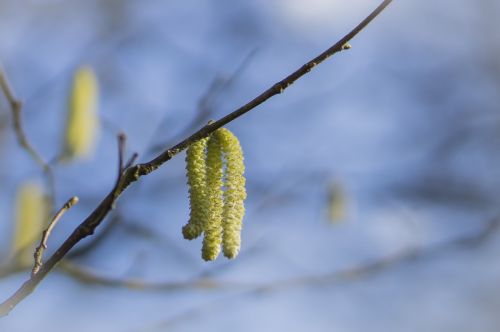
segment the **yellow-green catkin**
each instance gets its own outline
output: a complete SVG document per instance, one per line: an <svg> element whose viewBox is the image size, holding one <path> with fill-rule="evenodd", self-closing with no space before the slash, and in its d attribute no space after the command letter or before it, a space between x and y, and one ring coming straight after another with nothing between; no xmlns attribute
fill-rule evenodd
<svg viewBox="0 0 500 332"><path fill-rule="evenodd" d="M347 204L346 199L346 194L344 191L344 189L340 183L330 183L328 190L328 215L329 221L333 224L339 223L345 220L346 216L346 208Z"/></svg>
<svg viewBox="0 0 500 332"><path fill-rule="evenodd" d="M40 238L47 221L47 207L45 197L42 189L37 183L30 182L22 184L18 190L16 200L15 223L13 240L12 245L12 253L21 265L30 265L33 259L33 249L36 241Z"/></svg>
<svg viewBox="0 0 500 332"><path fill-rule="evenodd" d="M224 256L231 259L236 257L240 251L241 241L241 233L243 217L245 212L244 201L246 198L245 180L244 173L245 169L243 153L239 141L236 136L227 129L223 128L217 130L216 134L219 139L225 160L225 190L223 196L223 204L224 204L222 217L223 229L223 250Z"/></svg>
<svg viewBox="0 0 500 332"><path fill-rule="evenodd" d="M81 67L75 72L68 102L68 113L63 155L62 160L68 160L77 157L84 157L89 155L93 149L98 130L98 116L97 112L98 104L98 82L94 71L89 67Z"/></svg>
<svg viewBox="0 0 500 332"><path fill-rule="evenodd" d="M204 236L202 248L202 258L207 261L211 260L215 260L220 252L220 248L222 240L222 222L223 204L222 179L223 169L221 147L218 136L213 134L210 137L207 144L206 173L206 187L205 187L207 207L207 215L204 224Z"/></svg>
<svg viewBox="0 0 500 332"><path fill-rule="evenodd" d="M188 223L183 227L182 232L185 239L191 240L196 238L202 234L205 220L207 217L207 213L205 193L206 181L206 155L207 139L205 138L191 144L187 150L186 158L187 181L189 189L190 211L190 217Z"/></svg>

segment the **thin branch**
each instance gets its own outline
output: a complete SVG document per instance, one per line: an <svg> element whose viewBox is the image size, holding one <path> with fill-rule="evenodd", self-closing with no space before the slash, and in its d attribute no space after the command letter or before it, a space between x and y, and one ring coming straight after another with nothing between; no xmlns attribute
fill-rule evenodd
<svg viewBox="0 0 500 332"><path fill-rule="evenodd" d="M108 277L97 274L88 269L79 266L67 260L63 260L58 266L62 272L82 283L87 284L111 287L120 287L138 290L158 290L167 291L172 290L191 289L195 288L200 289L211 289L219 285L208 278L206 279L200 278L189 281L180 281L152 282L144 280L112 277ZM229 287L229 284L224 283L224 287ZM240 287L237 283L234 287Z"/></svg>
<svg viewBox="0 0 500 332"><path fill-rule="evenodd" d="M138 157L138 153L136 152L135 151L126 163L125 162L124 169L126 169L130 167L134 164Z"/></svg>
<svg viewBox="0 0 500 332"><path fill-rule="evenodd" d="M22 102L16 98L14 93L3 69L0 66L0 89L6 98L10 106L12 113L14 130L18 141L20 145L41 168L45 175L49 193L49 206L53 209L55 197L55 184L53 172L50 166L42 157L32 145L28 139L23 127L22 118Z"/></svg>
<svg viewBox="0 0 500 332"><path fill-rule="evenodd" d="M126 136L123 132L118 135L118 174L122 174L124 170L124 158L126 146Z"/></svg>
<svg viewBox="0 0 500 332"><path fill-rule="evenodd" d="M43 265L42 260L44 251L47 249L47 242L50 235L53 229L66 211L70 209L74 205L78 203L78 197L74 196L74 197L70 198L56 214L47 227L43 232L41 240L38 246L35 251L34 256L34 265L32 271L32 276L34 276L39 270L42 265Z"/></svg>
<svg viewBox="0 0 500 332"><path fill-rule="evenodd" d="M64 257L76 244L86 237L93 234L95 230L107 215L122 192L127 189L129 185L136 181L141 177L149 174L193 143L209 135L216 130L250 111L277 94L281 94L284 90L319 64L334 54L343 50L346 44L364 28L390 4L393 0L384 0L374 11L350 32L325 51L304 65L284 79L278 82L248 103L220 119L205 126L173 147L168 149L149 162L132 166L125 170L119 181L95 209L73 232L59 248L46 262L35 275L29 279L9 298L0 304L0 316L5 316L20 302L30 294L43 279Z"/></svg>

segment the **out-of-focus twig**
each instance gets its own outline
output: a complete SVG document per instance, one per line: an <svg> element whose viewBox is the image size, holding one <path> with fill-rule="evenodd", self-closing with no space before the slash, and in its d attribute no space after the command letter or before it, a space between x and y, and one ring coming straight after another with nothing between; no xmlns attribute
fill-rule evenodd
<svg viewBox="0 0 500 332"><path fill-rule="evenodd" d="M35 251L34 256L34 265L32 271L32 275L35 275L39 270L43 263L42 262L43 254L47 246L47 242L50 235L53 229L66 211L70 209L74 205L78 202L78 197L74 196L67 201L60 210L56 213L54 217L50 222L47 228L43 232L42 237L38 246Z"/></svg>
<svg viewBox="0 0 500 332"><path fill-rule="evenodd" d="M28 139L23 127L22 118L22 102L16 98L14 93L3 69L0 66L0 89L4 95L8 102L12 112L14 130L18 141L20 145L41 168L45 176L49 193L48 199L51 213L53 209L55 197L55 182L53 172L51 167L32 145Z"/></svg>
<svg viewBox="0 0 500 332"><path fill-rule="evenodd" d="M318 285L343 281L351 281L355 279L366 277L399 265L420 259L424 259L434 257L452 250L474 248L487 242L500 229L500 217L488 221L478 232L461 236L438 244L425 247L408 249L395 254L380 258L373 261L348 268L331 272L323 275L314 275L285 279L267 283L253 283L233 281L220 281L204 276L188 281L178 281L151 282L137 279L123 279L111 277L106 277L68 262L64 263L63 272L84 283L112 287L124 287L145 290L176 290L189 288L196 289L239 289L257 291L270 291L307 285Z"/></svg>
<svg viewBox="0 0 500 332"><path fill-rule="evenodd" d="M204 94L199 98L195 116L174 136L184 136L208 122L210 118L215 111L217 98L231 87L244 70L245 70L256 53L256 48L255 50L250 51L233 73L226 77L219 75L216 76L208 87ZM149 153L159 152L167 146L173 144L172 137L167 142L157 143L149 149ZM161 121L159 128L161 128L164 121Z"/></svg>
<svg viewBox="0 0 500 332"><path fill-rule="evenodd" d="M299 277L273 282L267 284L231 283L211 281L209 289L216 288L223 288L228 285L232 288L240 288L241 292L232 295L229 297L236 298L258 292L266 292L304 286L320 286L337 282L346 282L368 277L374 274L383 272L391 268L395 268L400 265L421 259L432 258L452 250L476 248L484 244L496 234L500 228L500 216L486 223L478 232L471 234L467 234L442 243L422 248L417 248L406 250L396 254L378 259L374 261L342 270L332 272L324 275ZM133 330L133 332L143 332L162 331L176 323L191 319L196 315L200 315L208 311L217 306L211 301L210 303L189 309L161 322L156 323L144 328ZM178 285L170 289L179 289ZM223 298L222 301L227 301L227 298ZM191 287L200 289L203 287ZM184 289L187 285L182 285ZM104 285L101 281L99 284ZM206 281L210 279L203 279Z"/></svg>
<svg viewBox="0 0 500 332"><path fill-rule="evenodd" d="M119 287L140 290L170 291L174 290L191 289L195 288L200 289L220 288L217 283L209 279L203 279L203 278L187 281L176 281L154 282L145 280L114 277L108 277L100 275L67 260L63 260L59 266L61 271L76 280L85 284L112 287ZM230 284L225 284L225 287L230 287ZM235 284L234 287L238 287L241 285Z"/></svg>
<svg viewBox="0 0 500 332"><path fill-rule="evenodd" d="M396 254L381 258L377 260L342 270L329 273L317 276L307 276L278 281L257 287L255 291L269 291L305 285L319 285L343 281L349 281L370 276L398 266L407 263L421 259L431 258L450 251L461 249L475 248L485 243L495 235L500 228L500 217L497 217L487 222L478 232L470 234L466 234L450 240L440 243L421 248L415 248L404 250Z"/></svg>
<svg viewBox="0 0 500 332"><path fill-rule="evenodd" d="M0 316L6 316L19 303L30 294L45 277L66 255L76 244L86 237L93 234L95 230L113 208L118 197L133 183L154 171L192 144L201 139L207 137L215 131L254 109L276 95L280 94L291 85L329 57L346 49L347 44L390 4L393 0L384 0L377 8L347 34L322 53L303 65L286 77L273 85L249 102L216 121L211 122L173 146L167 149L148 162L137 164L129 167L119 175L116 184L89 216L81 223L63 243L43 265L37 273L31 277L7 299L0 306Z"/></svg>

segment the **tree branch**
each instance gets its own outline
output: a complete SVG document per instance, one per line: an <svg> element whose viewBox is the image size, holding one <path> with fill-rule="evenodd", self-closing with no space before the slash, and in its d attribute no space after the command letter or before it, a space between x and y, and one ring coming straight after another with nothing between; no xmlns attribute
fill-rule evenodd
<svg viewBox="0 0 500 332"><path fill-rule="evenodd" d="M224 281L224 282L206 278L202 283L192 282L191 288L208 290L219 289L237 289L241 291L231 296L233 298L254 294L258 292L270 292L304 286L322 286L333 283L350 282L369 277L377 273L381 273L395 267L419 260L430 259L453 250L470 249L475 249L479 246L487 243L493 236L497 235L500 225L500 216L485 223L478 232L461 236L438 244L420 248L408 249L395 254L380 258L374 261L321 275L313 275L276 281L267 284L237 283ZM65 267L64 272L82 282L99 285L115 287L119 286L126 287L140 286L139 290L152 289L156 291L185 289L190 285L178 283L153 284L149 285L141 284L134 280L131 284L124 280L119 283L112 279L102 280L94 275L88 275L77 268L71 271ZM138 329L133 331L162 331L173 324L184 320L191 319L196 315L217 307L214 303L221 299L182 312L175 316L145 328ZM221 300L226 302L228 297Z"/></svg>
<svg viewBox="0 0 500 332"><path fill-rule="evenodd" d="M393 0L384 0L374 11L352 30L331 47L305 64L288 76L275 84L248 103L222 118L205 126L190 136L174 146L166 150L151 161L129 167L121 174L115 186L95 209L73 232L40 269L40 270L23 284L13 295L0 305L0 316L5 316L20 302L30 294L43 279L64 257L73 247L84 238L93 234L96 228L102 221L113 207L113 205L123 191L127 189L129 185L136 181L141 177L149 174L193 143L210 135L211 133L255 108L277 94L281 94L284 90L319 64L331 56L345 49L345 45L363 29L390 4Z"/></svg>

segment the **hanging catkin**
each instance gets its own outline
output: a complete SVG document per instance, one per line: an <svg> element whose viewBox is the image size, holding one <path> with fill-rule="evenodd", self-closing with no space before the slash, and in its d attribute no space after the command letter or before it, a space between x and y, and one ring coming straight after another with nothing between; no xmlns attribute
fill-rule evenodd
<svg viewBox="0 0 500 332"><path fill-rule="evenodd" d="M202 251L202 258L205 260L215 260L220 252L220 247L222 240L222 214L223 210L222 189L222 179L223 169L221 147L218 136L213 134L210 137L207 144L206 173L206 189L207 215L204 224L204 231L205 235L203 240Z"/></svg>
<svg viewBox="0 0 500 332"><path fill-rule="evenodd" d="M212 133L209 138L200 140L190 145L186 154L186 163L190 203L190 220L183 228L183 234L186 239L193 239L204 233L202 256L203 260L215 260L221 251L221 243L225 257L230 258L236 257L240 251L242 222L245 210L244 203L246 196L244 172L245 168L242 150L237 137L227 129L221 128Z"/></svg>
<svg viewBox="0 0 500 332"><path fill-rule="evenodd" d="M190 218L188 222L183 228L182 230L184 238L190 240L197 238L203 231L203 224L207 217L205 192L206 182L206 153L207 139L202 139L192 144L187 148L186 159L187 181L189 188L190 210Z"/></svg>
<svg viewBox="0 0 500 332"><path fill-rule="evenodd" d="M64 145L64 149L62 157L63 160L69 160L76 157L83 157L88 155L93 149L98 129L98 117L97 113L98 97L98 83L94 71L89 67L81 67L75 72L68 102L68 113Z"/></svg>
<svg viewBox="0 0 500 332"><path fill-rule="evenodd" d="M244 203L246 196L244 170L245 172L244 160L241 147L237 137L225 128L220 128L216 133L221 145L221 149L225 158L225 189L223 197L223 213L222 217L223 227L223 251L225 256L230 259L234 258L238 255L241 244L241 233L243 217L245 212Z"/></svg>
<svg viewBox="0 0 500 332"><path fill-rule="evenodd" d="M15 254L17 259L21 265L28 265L32 263L33 257L33 247L36 241L41 235L47 221L46 218L48 213L45 199L43 191L39 184L35 182L29 182L21 185L17 193L16 206L15 231L12 244L12 253Z"/></svg>

